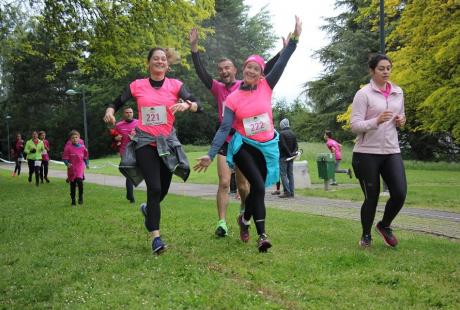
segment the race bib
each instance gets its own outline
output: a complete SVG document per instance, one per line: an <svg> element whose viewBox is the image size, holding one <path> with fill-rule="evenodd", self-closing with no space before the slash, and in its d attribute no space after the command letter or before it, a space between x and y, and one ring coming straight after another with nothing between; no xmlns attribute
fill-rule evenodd
<svg viewBox="0 0 460 310"><path fill-rule="evenodd" d="M269 113L263 113L263 114L256 116L243 119L243 123L246 135L251 136L261 132L269 131L271 129L270 120L268 114Z"/></svg>
<svg viewBox="0 0 460 310"><path fill-rule="evenodd" d="M166 106L159 106L155 107L142 107L142 124L146 126L156 126L166 124L167 122Z"/></svg>
<svg viewBox="0 0 460 310"><path fill-rule="evenodd" d="M34 163L35 168L36 167L40 167L41 165L41 161L40 160L36 160Z"/></svg>

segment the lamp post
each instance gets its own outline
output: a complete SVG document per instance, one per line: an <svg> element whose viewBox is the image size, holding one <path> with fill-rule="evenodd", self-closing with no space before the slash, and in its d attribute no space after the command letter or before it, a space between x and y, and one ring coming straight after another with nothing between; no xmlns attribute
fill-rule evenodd
<svg viewBox="0 0 460 310"><path fill-rule="evenodd" d="M379 25L380 33L380 52L381 54L385 54L385 42L384 23L384 0L380 0L380 21Z"/></svg>
<svg viewBox="0 0 460 310"><path fill-rule="evenodd" d="M73 96L78 94L82 94L83 116L84 130L86 148L89 150L89 139L87 129L87 115L86 110L85 91L83 87L81 91L82 92L77 91L73 89L68 89L65 93L70 96Z"/></svg>
<svg viewBox="0 0 460 310"><path fill-rule="evenodd" d="M12 117L10 115L6 115L5 120L6 120L7 134L7 148L8 156L8 160L11 161L10 143L9 123L9 121Z"/></svg>

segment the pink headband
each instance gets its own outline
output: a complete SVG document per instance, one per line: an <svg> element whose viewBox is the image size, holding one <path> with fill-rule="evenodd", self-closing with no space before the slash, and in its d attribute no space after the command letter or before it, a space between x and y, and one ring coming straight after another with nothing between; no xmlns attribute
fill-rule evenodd
<svg viewBox="0 0 460 310"><path fill-rule="evenodd" d="M261 68L262 72L264 71L265 66L265 62L263 58L261 56L257 55L252 55L247 58L247 59L244 63L244 67L246 66L248 62L254 62L258 64Z"/></svg>

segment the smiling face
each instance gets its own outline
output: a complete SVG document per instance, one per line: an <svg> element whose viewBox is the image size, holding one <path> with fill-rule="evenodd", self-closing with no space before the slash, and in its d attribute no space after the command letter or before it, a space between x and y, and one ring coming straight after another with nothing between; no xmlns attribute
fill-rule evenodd
<svg viewBox="0 0 460 310"><path fill-rule="evenodd" d="M249 61L245 66L243 69L243 75L244 83L248 85L257 85L262 75L262 70L259 64L255 62L251 61Z"/></svg>
<svg viewBox="0 0 460 310"><path fill-rule="evenodd" d="M236 76L237 70L233 63L229 60L224 60L218 63L218 71L219 77L222 82L227 85L233 84L235 80Z"/></svg>
<svg viewBox="0 0 460 310"><path fill-rule="evenodd" d="M372 78L377 85L385 85L389 80L391 73L392 66L390 62L391 61L385 60L387 59L384 59L380 60L375 68L376 69L371 69L371 74Z"/></svg>
<svg viewBox="0 0 460 310"><path fill-rule="evenodd" d="M158 75L163 76L165 75L169 68L169 66L166 53L162 50L158 49L153 52L153 53L149 60L149 72L151 75L158 76Z"/></svg>
<svg viewBox="0 0 460 310"><path fill-rule="evenodd" d="M42 140L44 140L46 137L46 133L40 133L39 135L39 139Z"/></svg>

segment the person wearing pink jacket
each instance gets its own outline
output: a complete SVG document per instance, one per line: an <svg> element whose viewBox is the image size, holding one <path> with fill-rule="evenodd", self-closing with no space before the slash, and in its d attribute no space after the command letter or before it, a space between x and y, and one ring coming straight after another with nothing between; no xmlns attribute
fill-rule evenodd
<svg viewBox="0 0 460 310"><path fill-rule="evenodd" d="M395 247L399 243L390 226L392 222L402 208L406 197L407 189L405 170L400 152L397 128L405 125L404 100L402 89L389 81L392 65L391 61L385 54L375 54L369 61L369 68L371 76L371 81L357 92L353 100L350 124L352 131L358 135L353 151L352 163L355 174L359 181L365 197L361 209L361 220L363 232L359 245L366 248L372 244L371 229L374 221L380 190L380 175L388 185L390 196L386 204L382 220L376 224L376 230L383 238L385 244L391 247Z"/></svg>
<svg viewBox="0 0 460 310"><path fill-rule="evenodd" d="M335 140L333 138L332 133L330 130L326 130L324 136L324 140L325 138L327 148L329 149L332 154L334 154L335 160L335 173L344 173L348 174L349 177L352 178L352 173L351 169L340 169L340 163L342 159L342 145ZM336 186L339 184L336 182L335 175L334 177L330 185Z"/></svg>
<svg viewBox="0 0 460 310"><path fill-rule="evenodd" d="M48 140L46 140L46 132L44 131L40 131L39 134L39 139L42 140L44 145L45 149L42 153L42 163L40 169L40 175L41 183L44 183L44 179L48 184L50 182L48 178L48 169L50 157L49 158L50 145Z"/></svg>
<svg viewBox="0 0 460 310"><path fill-rule="evenodd" d="M80 143L81 140L79 132L73 129L69 134L70 139L71 143L66 143L63 154L63 160L67 167L68 178L70 185L71 206L76 206L76 188L78 185L78 204L83 204L83 184L85 168L89 168L88 165L88 152L84 144Z"/></svg>

